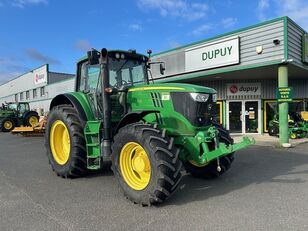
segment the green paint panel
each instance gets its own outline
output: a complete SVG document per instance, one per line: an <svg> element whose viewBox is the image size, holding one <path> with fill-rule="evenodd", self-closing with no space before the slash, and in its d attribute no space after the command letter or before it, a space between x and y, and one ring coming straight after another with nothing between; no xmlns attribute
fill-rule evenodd
<svg viewBox="0 0 308 231"><path fill-rule="evenodd" d="M81 92L74 92L70 93L67 93L75 97L79 102L83 108L86 115L88 119L88 120L93 121L95 120L94 114L92 110L91 105L88 99L87 95Z"/></svg>
<svg viewBox="0 0 308 231"><path fill-rule="evenodd" d="M202 127L194 127L191 123L184 115L175 110L172 96L172 92L178 92L212 94L216 94L215 90L210 88L188 84L175 84L167 83L165 84L154 84L135 87L130 89L128 93L128 106L133 111L155 110L159 113L153 113L144 117L144 120L149 123L156 123L160 129L166 129L167 134L174 139L175 144L181 147L180 158L182 161L192 160L201 165L207 163L220 156L223 156L253 144L256 141L245 138L242 142L228 146L223 143L217 142L218 132L214 126L209 125ZM208 146L215 138L217 148L211 151ZM183 102L184 104L188 102Z"/></svg>

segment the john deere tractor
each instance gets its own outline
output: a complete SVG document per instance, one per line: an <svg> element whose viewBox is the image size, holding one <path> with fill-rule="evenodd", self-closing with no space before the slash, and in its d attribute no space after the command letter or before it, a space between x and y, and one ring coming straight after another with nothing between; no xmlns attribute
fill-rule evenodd
<svg viewBox="0 0 308 231"><path fill-rule="evenodd" d="M2 105L0 109L0 130L3 132L7 132L12 131L15 127L20 126L33 126L38 123L39 119L38 113L30 110L29 103L25 102L18 102L14 103L10 102L12 103L7 103Z"/></svg>
<svg viewBox="0 0 308 231"><path fill-rule="evenodd" d="M304 120L300 113L296 112L290 112L288 118L289 116L288 128L289 136L291 139L304 138L307 136L308 132L308 121ZM269 135L274 136L278 136L279 134L279 117L277 113L274 117L274 119L269 122Z"/></svg>
<svg viewBox="0 0 308 231"><path fill-rule="evenodd" d="M187 84L173 83L155 84L148 78L148 70L154 63L150 62L148 57L137 53L133 50L127 51L102 49L100 52L95 50L89 51L87 56L77 63L77 70L75 92L58 95L52 100L46 128L46 145L48 158L52 168L58 176L65 178L72 178L82 176L90 170L101 169L105 162L112 162L112 169L117 180L126 197L138 204L147 205L162 203L174 192L179 184L183 167L194 176L204 178L211 178L220 176L228 170L234 158L234 152L250 145L255 142L245 137L242 142L234 144L229 132L214 120L214 105L216 101L216 91L210 88ZM160 62L160 71L164 71L164 65Z"/></svg>

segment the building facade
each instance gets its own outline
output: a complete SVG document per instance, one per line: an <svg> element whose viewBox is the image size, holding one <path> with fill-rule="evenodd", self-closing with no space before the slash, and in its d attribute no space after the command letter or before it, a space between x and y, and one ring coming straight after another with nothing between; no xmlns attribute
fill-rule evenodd
<svg viewBox="0 0 308 231"><path fill-rule="evenodd" d="M217 106L217 120L233 133L243 134L248 133L263 133L268 131L268 123L278 111L278 106L276 94L277 88L282 82L293 89L293 100L289 104L289 111L308 111L308 33L287 17L282 17L276 19L187 45L153 55L151 60L163 62L166 69L163 76L158 65L153 65L150 69L155 82L178 82L191 83L211 87L217 90L218 99ZM32 109L37 110L41 115L49 110L49 105L52 98L59 94L74 91L74 75L52 72L48 72L48 65L44 65L12 80L0 86L0 103L14 101L28 101Z"/></svg>
<svg viewBox="0 0 308 231"><path fill-rule="evenodd" d="M7 102L29 102L31 110L37 111L40 115L44 115L44 113L49 111L49 106L52 98L61 93L69 92L74 90L74 75L70 74L51 72L49 71L48 64L42 66L28 72L1 85L0 86L0 104Z"/></svg>
<svg viewBox="0 0 308 231"><path fill-rule="evenodd" d="M289 111L301 111L308 110L308 37L306 32L288 17L283 17L266 22L202 41L153 55L152 60L164 62L166 70L162 76L158 66L153 65L152 72L153 78L160 82L181 82L197 84L215 88L218 94L217 113L217 119L229 129L231 133L262 133L268 131L268 123L277 112L278 106L276 92L282 73L281 69L287 70L287 82L293 90L293 100L289 104Z"/></svg>

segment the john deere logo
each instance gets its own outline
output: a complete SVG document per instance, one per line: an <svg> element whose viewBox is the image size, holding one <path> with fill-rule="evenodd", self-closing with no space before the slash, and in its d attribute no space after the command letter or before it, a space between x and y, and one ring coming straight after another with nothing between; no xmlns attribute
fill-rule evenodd
<svg viewBox="0 0 308 231"><path fill-rule="evenodd" d="M238 89L236 85L232 85L230 88L230 92L234 94L236 94L238 91Z"/></svg>

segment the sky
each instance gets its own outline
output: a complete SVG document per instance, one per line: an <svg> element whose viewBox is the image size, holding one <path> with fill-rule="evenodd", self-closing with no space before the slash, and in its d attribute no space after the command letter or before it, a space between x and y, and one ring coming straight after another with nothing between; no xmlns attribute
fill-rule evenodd
<svg viewBox="0 0 308 231"><path fill-rule="evenodd" d="M288 16L301 26L308 32L308 0L189 0L95 0L0 0L0 84L48 62L50 71L70 73L75 73L76 61L92 48L100 49L104 47L108 49L135 49L140 53L145 53L150 48L156 53L205 39L248 26L282 16Z"/></svg>

